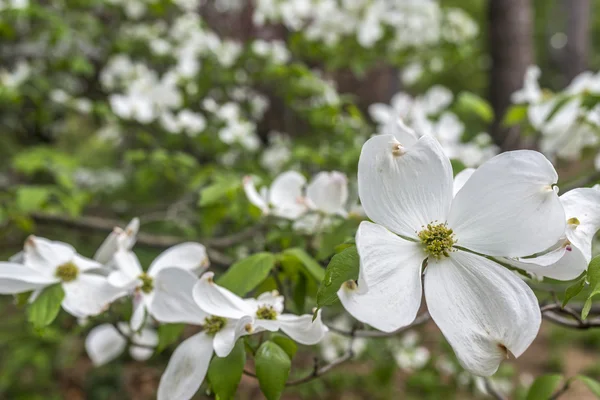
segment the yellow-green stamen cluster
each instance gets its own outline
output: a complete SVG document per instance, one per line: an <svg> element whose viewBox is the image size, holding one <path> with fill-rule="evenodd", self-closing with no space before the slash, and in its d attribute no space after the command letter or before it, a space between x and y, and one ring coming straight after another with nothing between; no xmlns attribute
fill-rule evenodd
<svg viewBox="0 0 600 400"><path fill-rule="evenodd" d="M443 256L448 257L453 245L455 243L453 230L449 228L446 223L434 224L436 223L431 223L422 229L418 234L425 251L431 256L439 260Z"/></svg>
<svg viewBox="0 0 600 400"><path fill-rule="evenodd" d="M64 282L70 282L76 279L79 273L79 269L75 264L71 262L66 263L61 265L56 269L55 276L62 280Z"/></svg>
<svg viewBox="0 0 600 400"><path fill-rule="evenodd" d="M213 335L220 331L224 327L226 323L226 319L222 317L214 316L208 316L210 317L206 317L204 323L203 327L205 332L210 335Z"/></svg>
<svg viewBox="0 0 600 400"><path fill-rule="evenodd" d="M257 310L256 315L258 319L269 320L275 320L277 316L277 313L272 306L262 306Z"/></svg>
<svg viewBox="0 0 600 400"><path fill-rule="evenodd" d="M144 273L142 273L138 278L142 281L142 285L140 286L140 290L146 294L151 293L154 287L153 284L153 279L148 274Z"/></svg>

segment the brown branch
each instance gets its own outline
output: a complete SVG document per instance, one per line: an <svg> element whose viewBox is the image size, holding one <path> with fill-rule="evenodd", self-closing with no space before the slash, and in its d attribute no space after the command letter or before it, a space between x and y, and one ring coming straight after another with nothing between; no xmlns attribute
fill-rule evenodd
<svg viewBox="0 0 600 400"><path fill-rule="evenodd" d="M154 346L138 343L134 341L131 337L121 330L118 324L119 323L114 322L112 323L111 323L118 333L127 341L128 345L133 346L149 349L155 352L156 346Z"/></svg>
<svg viewBox="0 0 600 400"><path fill-rule="evenodd" d="M600 327L600 318L596 318L587 320L582 319L579 313L571 308L567 307L563 307L559 304L552 303L541 307L540 309L544 318L551 322L565 327L583 330Z"/></svg>
<svg viewBox="0 0 600 400"><path fill-rule="evenodd" d="M550 396L548 400L555 400L557 399L569 390L571 382L571 379L567 379L561 388L560 388Z"/></svg>
<svg viewBox="0 0 600 400"><path fill-rule="evenodd" d="M401 333L413 328L424 324L428 322L431 318L429 313L425 312L417 317L411 324L392 332L384 332L373 330L356 330L348 331L331 326L327 325L329 329L334 332L344 336L355 337L377 338L394 336Z"/></svg>

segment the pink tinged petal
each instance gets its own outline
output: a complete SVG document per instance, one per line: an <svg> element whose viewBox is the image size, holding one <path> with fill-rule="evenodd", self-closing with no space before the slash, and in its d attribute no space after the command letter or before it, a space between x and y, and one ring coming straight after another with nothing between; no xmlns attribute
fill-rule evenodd
<svg viewBox="0 0 600 400"><path fill-rule="evenodd" d="M269 192L269 202L274 208L273 213L280 217L294 220L307 211L307 207L304 200L303 190L306 180L300 173L293 171L287 171L276 177L271 186Z"/></svg>
<svg viewBox="0 0 600 400"><path fill-rule="evenodd" d="M59 280L48 276L39 272L39 271L20 264L0 262L0 294L15 294L38 289L59 282Z"/></svg>
<svg viewBox="0 0 600 400"><path fill-rule="evenodd" d="M196 276L189 271L178 268L166 268L161 270L156 276L154 280L154 295L149 305L149 312L154 318L160 322L167 323L185 323L197 325L201 325L208 315L200 309L193 298L192 293L195 284L198 280Z"/></svg>
<svg viewBox="0 0 600 400"><path fill-rule="evenodd" d="M588 262L581 251L573 245L565 244L559 248L539 257L512 259L502 259L508 264L533 274L539 278L546 277L558 280L565 281L571 280L576 278L587 269Z"/></svg>
<svg viewBox="0 0 600 400"><path fill-rule="evenodd" d="M454 182L453 191L454 197L459 192L468 180L476 170L477 169L471 168L467 168L459 172L454 178Z"/></svg>
<svg viewBox="0 0 600 400"><path fill-rule="evenodd" d="M24 264L31 268L39 271L49 276L53 275L57 267L72 260L75 253L73 247L65 243L52 241L42 238L37 237L32 235L26 240L24 248Z"/></svg>
<svg viewBox="0 0 600 400"><path fill-rule="evenodd" d="M132 340L136 343L141 344L146 346L157 347L159 340L158 335L156 331L152 329L142 329L139 333L134 335ZM154 350L147 347L134 346L130 346L129 352L132 358L139 361L144 361L149 359L153 354Z"/></svg>
<svg viewBox="0 0 600 400"><path fill-rule="evenodd" d="M244 191L250 203L258 207L266 215L269 211L268 202L267 198L258 192L254 184L254 182L251 176L246 176L243 180L243 185Z"/></svg>
<svg viewBox="0 0 600 400"><path fill-rule="evenodd" d="M102 324L93 328L89 333L85 340L85 349L94 366L98 367L108 363L116 358L123 353L127 344L126 340L117 330L112 324Z"/></svg>
<svg viewBox="0 0 600 400"><path fill-rule="evenodd" d="M137 279L138 276L144 272L139 261L136 255L132 252L124 249L120 249L114 256L113 260L117 269L121 271L125 274L129 276L132 280Z"/></svg>
<svg viewBox="0 0 600 400"><path fill-rule="evenodd" d="M162 253L153 261L148 270L148 273L152 276L156 276L163 268L174 267L184 269L193 272L199 272L207 268L210 264L207 255L205 247L199 243L187 242L171 247Z"/></svg>
<svg viewBox="0 0 600 400"><path fill-rule="evenodd" d="M65 296L62 304L64 309L68 312L77 317L95 316L106 310L112 301L126 294L123 290L110 285L105 277L90 274L80 273L76 280L69 282L63 282L62 285L65 292Z"/></svg>
<svg viewBox="0 0 600 400"><path fill-rule="evenodd" d="M568 222L566 230L567 239L581 251L588 263L591 259L592 253L592 241L596 233L600 228L600 190L589 188L579 188L570 191L560 196L560 200L564 207L565 212L565 216Z"/></svg>
<svg viewBox="0 0 600 400"><path fill-rule="evenodd" d="M214 273L210 272L206 272L195 284L193 290L193 298L201 309L208 314L233 319L239 319L249 315L254 315L256 310L241 298L228 290L216 284L213 280Z"/></svg>
<svg viewBox="0 0 600 400"><path fill-rule="evenodd" d="M331 172L321 172L316 175L307 187L307 196L309 201L316 209L329 214L338 214L344 216L348 213L343 209L348 199L348 186L346 177L342 172L333 171Z"/></svg>
<svg viewBox="0 0 600 400"><path fill-rule="evenodd" d="M379 135L368 140L363 146L358 167L358 183L360 199L367 216L375 222L398 234L414 238L422 227L434 221L445 222L447 217L452 199L452 168L439 143L432 136L423 136L413 147L405 148L392 135Z"/></svg>
<svg viewBox="0 0 600 400"><path fill-rule="evenodd" d="M255 332L248 332L246 328L247 325L252 323L252 317L246 316L239 320L227 320L226 324L220 331L215 334L213 343L215 352L218 357L226 357L231 351L240 337Z"/></svg>
<svg viewBox="0 0 600 400"><path fill-rule="evenodd" d="M292 339L297 342L306 345L313 345L321 341L329 329L322 323L321 316L321 311L319 311L317 317L313 323L313 316L307 314L299 316L290 314L283 314L277 317L280 325L280 329Z"/></svg>
<svg viewBox="0 0 600 400"><path fill-rule="evenodd" d="M540 153L528 150L520 150L500 154L489 160L476 170L457 194L452 205L448 223L456 235L457 245L486 255L515 257L529 255L546 250L557 242L565 232L565 214L559 199L552 187L557 181L558 177L551 163Z"/></svg>
<svg viewBox="0 0 600 400"><path fill-rule="evenodd" d="M338 293L339 298L347 311L357 319L385 332L391 332L409 324L414 320L420 306L422 293L421 276L421 269L425 256L419 244L401 239L381 226L368 222L362 222L357 232L356 239L358 251L360 258L360 271L358 286L343 284Z"/></svg>
<svg viewBox="0 0 600 400"><path fill-rule="evenodd" d="M430 314L452 347L460 363L467 371L480 376L489 376L496 372L502 360L506 358L509 350L516 358L520 356L529 346L537 335L541 322L541 315L537 299L530 288L517 275L486 258L459 250L451 253L450 257L438 261L431 259L425 273L425 297Z"/></svg>
<svg viewBox="0 0 600 400"><path fill-rule="evenodd" d="M206 375L213 352L213 338L201 332L183 341L175 350L160 381L157 397L158 400L190 400L198 390Z"/></svg>

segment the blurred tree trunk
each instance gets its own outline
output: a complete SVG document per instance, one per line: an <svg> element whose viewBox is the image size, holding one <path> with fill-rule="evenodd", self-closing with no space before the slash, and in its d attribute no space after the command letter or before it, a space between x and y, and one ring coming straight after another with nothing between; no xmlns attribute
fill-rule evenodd
<svg viewBox="0 0 600 400"><path fill-rule="evenodd" d="M491 60L489 95L490 101L495 113L495 120L491 128L491 133L494 140L503 150L515 149L526 145L520 136L518 127L507 129L501 126L501 122L510 103L511 94L522 87L524 75L527 68L533 61L533 44L532 37L533 27L532 8L530 0L489 0L488 18L489 24L489 44Z"/></svg>
<svg viewBox="0 0 600 400"><path fill-rule="evenodd" d="M562 72L565 78L567 84L576 76L587 69L587 65L590 45L590 19L591 7L590 0L563 0L564 10L567 16L566 33L568 40L562 56Z"/></svg>

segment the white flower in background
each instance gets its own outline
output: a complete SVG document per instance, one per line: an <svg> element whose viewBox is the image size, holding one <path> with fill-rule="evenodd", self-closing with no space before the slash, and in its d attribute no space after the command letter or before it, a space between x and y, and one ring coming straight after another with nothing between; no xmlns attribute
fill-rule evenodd
<svg viewBox="0 0 600 400"><path fill-rule="evenodd" d="M348 184L346 175L337 171L321 172L315 175L307 187L306 192L308 206L312 209L325 214L336 215L347 217L348 213L345 208L348 198Z"/></svg>
<svg viewBox="0 0 600 400"><path fill-rule="evenodd" d="M430 353L428 349L424 347L420 346L415 348L403 348L399 350L394 353L394 357L398 366L403 370L407 371L411 371L418 370L424 367L428 362L430 358Z"/></svg>
<svg viewBox="0 0 600 400"><path fill-rule="evenodd" d="M268 41L257 39L252 42L251 48L254 53L259 56L269 58L271 62L277 65L287 63L291 59L291 55L289 51L286 46L286 43L280 40Z"/></svg>
<svg viewBox="0 0 600 400"><path fill-rule="evenodd" d="M75 317L82 317L98 315L106 309L113 300L126 294L123 291L109 284L106 278L95 272L102 267L100 263L79 255L70 245L33 236L30 236L25 243L24 250L18 257L22 263L0 263L0 294L16 294L33 290L35 295L48 286L60 284L65 294L62 303L62 308Z"/></svg>
<svg viewBox="0 0 600 400"><path fill-rule="evenodd" d="M359 197L366 213L375 223L362 222L355 237L361 263L358 282L348 281L337 293L345 308L357 319L383 331L390 332L412 323L420 307L423 284L429 312L454 350L463 367L474 374L488 376L494 373L509 351L518 358L536 337L541 321L539 305L531 289L516 275L489 259L478 255L518 257L542 251L555 244L565 232L565 213L554 188L558 177L551 163L539 153L525 150L503 153L485 163L475 171L460 190L453 196L452 168L439 143L429 136L423 136L413 147L405 148L392 135L379 135L368 140L363 147L358 166ZM421 279L424 265L424 284Z"/></svg>
<svg viewBox="0 0 600 400"><path fill-rule="evenodd" d="M140 222L138 218L133 218L125 228L115 227L112 231L99 247L94 256L94 260L104 265L110 264L119 249L130 251L136 243L140 225Z"/></svg>
<svg viewBox="0 0 600 400"><path fill-rule="evenodd" d="M423 74L424 70L423 65L419 62L413 62L402 68L401 76L401 81L406 85L411 85L415 83L420 79Z"/></svg>
<svg viewBox="0 0 600 400"><path fill-rule="evenodd" d="M254 333L266 330L273 332L281 330L296 342L307 345L317 344L324 336L328 329L322 322L320 312L314 322L312 314L296 315L283 313L284 305L284 298L275 291L262 293L255 299L243 299L230 291L216 284L213 280L214 273L206 272L195 285L193 291L194 300L203 311L211 315L236 320L247 320L247 325L244 329L249 333Z"/></svg>
<svg viewBox="0 0 600 400"><path fill-rule="evenodd" d="M243 181L244 190L249 201L254 205L261 209L264 215L274 215L278 217L294 220L298 218L308 210L306 198L302 192L307 181L300 173L293 171L286 171L275 178L269 189L263 187L258 192L255 186L252 177L246 176Z"/></svg>
<svg viewBox="0 0 600 400"><path fill-rule="evenodd" d="M358 357L366 351L368 343L367 339L359 337L353 338L353 340L346 336L337 333L332 329L327 332L319 344L320 352L323 359L328 362L333 362L345 353L351 344L351 349L354 355ZM348 331L352 330L352 320L346 315L342 314L331 321L331 326L341 330Z"/></svg>
<svg viewBox="0 0 600 400"><path fill-rule="evenodd" d="M31 73L31 68L29 64L25 61L21 60L16 63L15 68L11 71L4 69L0 69L0 85L9 88L15 89L28 79Z"/></svg>
<svg viewBox="0 0 600 400"><path fill-rule="evenodd" d="M142 326L148 313L160 322L186 322L186 317L195 322L194 314L182 306L187 297L191 296L191 287L197 274L209 266L209 262L205 247L201 244L188 242L171 247L159 255L151 264L147 271L143 270L137 256L132 252L121 247L114 256L113 261L117 269L108 275L108 281L114 286L134 293L133 303L134 308L130 323L135 332Z"/></svg>
<svg viewBox="0 0 600 400"><path fill-rule="evenodd" d="M511 259L504 259L510 264L533 274L538 277L547 277L559 280L570 280L579 276L587 267L592 257L592 242L595 235L600 228L600 190L592 188L576 188L559 197L565 211L566 221L566 228L563 236L551 247L549 252L536 257Z"/></svg>
<svg viewBox="0 0 600 400"><path fill-rule="evenodd" d="M173 134L186 133L189 137L194 137L201 133L206 127L206 120L202 114L194 112L185 108L176 115L170 112L165 112L161 115L160 120L161 124L166 131Z"/></svg>
<svg viewBox="0 0 600 400"><path fill-rule="evenodd" d="M271 132L269 135L269 146L265 148L261 156L260 162L263 167L273 173L278 173L281 169L291 158L291 139L284 134L277 132Z"/></svg>
<svg viewBox="0 0 600 400"><path fill-rule="evenodd" d="M149 359L153 355L153 350L147 347L157 347L159 339L157 332L153 329L144 327L138 332L133 332L127 323L123 322L119 322L116 327L112 324L107 323L99 325L90 330L85 340L85 349L95 367L99 367L112 361L121 355L125 350L127 346L127 339L124 337L129 337L132 342L143 346L130 345L129 352L132 358L138 361L144 361Z"/></svg>
<svg viewBox="0 0 600 400"><path fill-rule="evenodd" d="M512 94L511 99L512 103L525 103L534 104L539 102L542 98L542 92L539 86L538 81L541 75L541 71L538 66L532 65L526 69L523 87Z"/></svg>

